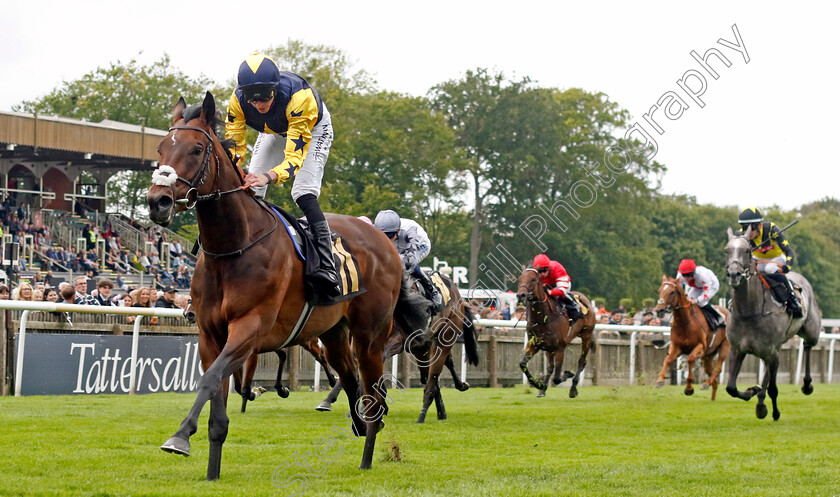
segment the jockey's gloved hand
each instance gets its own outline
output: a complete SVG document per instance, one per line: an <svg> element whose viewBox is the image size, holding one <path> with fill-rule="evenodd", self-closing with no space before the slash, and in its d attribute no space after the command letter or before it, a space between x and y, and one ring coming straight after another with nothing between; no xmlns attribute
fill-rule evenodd
<svg viewBox="0 0 840 497"><path fill-rule="evenodd" d="M787 274L791 269L789 265L782 265L781 267L781 271L783 274Z"/></svg>

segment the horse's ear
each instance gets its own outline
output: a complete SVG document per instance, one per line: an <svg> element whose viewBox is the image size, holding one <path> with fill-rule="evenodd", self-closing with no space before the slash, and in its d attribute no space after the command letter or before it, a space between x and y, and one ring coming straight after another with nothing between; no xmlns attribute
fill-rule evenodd
<svg viewBox="0 0 840 497"><path fill-rule="evenodd" d="M663 282L668 280L668 276L664 274L663 273L662 280Z"/></svg>
<svg viewBox="0 0 840 497"><path fill-rule="evenodd" d="M731 226L728 226L727 229L727 234L729 239L731 239L735 236Z"/></svg>
<svg viewBox="0 0 840 497"><path fill-rule="evenodd" d="M216 109L215 100L212 94L207 90L202 106L202 111L201 116L205 123L212 125L214 123L216 115Z"/></svg>
<svg viewBox="0 0 840 497"><path fill-rule="evenodd" d="M180 97L173 110L173 124L174 124L183 118L183 112L186 107L186 103L184 98Z"/></svg>
<svg viewBox="0 0 840 497"><path fill-rule="evenodd" d="M742 236L748 239L749 239L752 229L750 225L744 232Z"/></svg>

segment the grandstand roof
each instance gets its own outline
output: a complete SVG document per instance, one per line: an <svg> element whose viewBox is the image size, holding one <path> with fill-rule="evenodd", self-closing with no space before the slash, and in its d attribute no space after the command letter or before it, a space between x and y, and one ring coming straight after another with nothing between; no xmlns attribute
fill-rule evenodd
<svg viewBox="0 0 840 497"><path fill-rule="evenodd" d="M161 138L166 135L166 131L108 120L97 123L68 118L7 111L0 111L0 159L10 159L25 162L45 162L50 161L71 162L77 166L99 169L151 169L158 156L156 148Z"/></svg>

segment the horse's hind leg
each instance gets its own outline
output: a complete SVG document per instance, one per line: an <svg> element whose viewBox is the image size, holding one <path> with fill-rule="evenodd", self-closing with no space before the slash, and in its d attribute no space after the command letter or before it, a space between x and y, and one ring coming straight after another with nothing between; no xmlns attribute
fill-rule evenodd
<svg viewBox="0 0 840 497"><path fill-rule="evenodd" d="M757 386L752 387L741 393L737 388L737 377L746 354L745 352L737 352L731 349L728 357L729 367L729 374L726 391L732 396L747 401L761 391L761 387Z"/></svg>
<svg viewBox="0 0 840 497"><path fill-rule="evenodd" d="M456 389L463 392L469 389L470 387L469 383L465 381L462 381L457 372L452 358L451 354L446 357L445 365L451 374L453 379L454 385Z"/></svg>
<svg viewBox="0 0 840 497"><path fill-rule="evenodd" d="M302 347L310 353L321 366L323 369L330 387L333 388L336 383L335 377L326 359L325 353L318 342L317 338L302 344Z"/></svg>
<svg viewBox="0 0 840 497"><path fill-rule="evenodd" d="M333 391L344 389L348 397L350 418L355 436L364 436L366 428L357 411L357 401L359 397L359 388L356 376L356 366L350 346L347 328L345 322L341 322L319 337L326 348L327 359L339 376L341 382L334 387Z"/></svg>
<svg viewBox="0 0 840 497"><path fill-rule="evenodd" d="M568 372L564 372L562 367L563 365L565 351L565 347L561 346L554 352L553 357L554 374L553 375L552 381L554 385L558 385L573 375Z"/></svg>
<svg viewBox="0 0 840 497"><path fill-rule="evenodd" d="M587 361L586 361L592 342L592 334L590 330L589 332L580 335L582 340L581 353L569 393L570 398L576 398L578 394L577 388L581 375L585 368Z"/></svg>
<svg viewBox="0 0 840 497"><path fill-rule="evenodd" d="M384 337L379 341L375 330L385 328L384 335L388 330L388 324L379 327L376 323L371 323L369 319L360 319L360 315L355 317L353 324L354 330L353 349L358 360L359 371L364 390L363 402L352 405L366 424L366 437L360 469L367 469L371 468L377 433L384 425L381 419L385 411L383 390L380 386L382 382ZM346 389L349 396L350 391Z"/></svg>
<svg viewBox="0 0 840 497"><path fill-rule="evenodd" d="M554 353L549 351L545 351L545 356L547 364L547 370L545 375L541 377L540 382L543 386L538 393L536 397L544 397L549 384L549 380L553 374L555 368Z"/></svg>
<svg viewBox="0 0 840 497"><path fill-rule="evenodd" d="M275 351L278 357L279 361L275 383L274 387L278 395L282 398L287 398L290 393L289 389L282 384L282 378L285 362L287 359L287 354L283 349L279 349Z"/></svg>
<svg viewBox="0 0 840 497"><path fill-rule="evenodd" d="M702 357L704 350L704 345L702 342L697 344L690 354L687 356L688 370L686 385L684 392L686 396L690 396L694 394L693 382L695 382L694 373L694 365L697 358Z"/></svg>
<svg viewBox="0 0 840 497"><path fill-rule="evenodd" d="M757 401L756 410L756 414L759 419L764 419L767 414L767 408L765 404L765 399L771 377L769 370L769 368L765 368L765 373L761 381L761 388L756 395ZM767 361L763 361L766 367L768 363Z"/></svg>
<svg viewBox="0 0 840 497"><path fill-rule="evenodd" d="M246 412L247 402L250 400L255 400L256 396L251 390L251 384L255 372L258 359L258 354L252 354L246 361L242 378L238 391L242 398L241 409L242 413ZM234 374L234 382L237 383L237 371Z"/></svg>
<svg viewBox="0 0 840 497"><path fill-rule="evenodd" d="M812 345L805 345L804 350L804 360L805 374L802 388L802 392L806 395L810 395L814 389L812 383L812 378L810 372L810 354L812 349Z"/></svg>

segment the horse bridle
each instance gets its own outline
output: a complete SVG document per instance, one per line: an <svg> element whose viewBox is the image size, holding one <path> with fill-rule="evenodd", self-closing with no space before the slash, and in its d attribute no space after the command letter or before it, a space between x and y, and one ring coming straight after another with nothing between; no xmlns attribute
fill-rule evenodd
<svg viewBox="0 0 840 497"><path fill-rule="evenodd" d="M527 291L526 295L526 299L530 302L536 302L541 300L533 296L533 291L529 289L526 285L522 284L517 288L523 288ZM537 270L533 268L526 268L525 271L531 271L537 274L539 280L539 274ZM547 293L544 299L541 301L547 301Z"/></svg>
<svg viewBox="0 0 840 497"><path fill-rule="evenodd" d="M668 307L666 307L666 311L673 312L675 309L686 308L690 306L690 301L688 305L682 306L675 306L672 304L668 303ZM670 285L677 289L677 285L670 281L664 281L661 285ZM662 305L666 303L664 299L660 298L657 302L658 305Z"/></svg>
<svg viewBox="0 0 840 497"><path fill-rule="evenodd" d="M751 270L756 267L754 262L745 266L740 260L734 260L727 264L725 268L728 276L730 273L730 267L734 264L738 264L743 270L731 274L736 274L742 276L747 282L755 273Z"/></svg>
<svg viewBox="0 0 840 497"><path fill-rule="evenodd" d="M198 131L205 135L209 143L205 149L201 167L191 180L188 180L175 173L176 180L186 183L189 188L184 198L175 200L175 203L184 205L188 210L193 208L197 202L209 200L217 200L223 195L240 191L244 191L244 185L233 189L222 192L217 190L205 195L199 195L198 190L204 183L209 170L210 160L211 155L215 158L217 169L216 175L214 179L214 186L220 175L220 160L214 149L212 136L204 129L196 126L180 125L170 127L168 131L179 130L189 130ZM172 166L165 165L161 165L161 167L166 166L170 168ZM171 172L164 174L174 174Z"/></svg>

